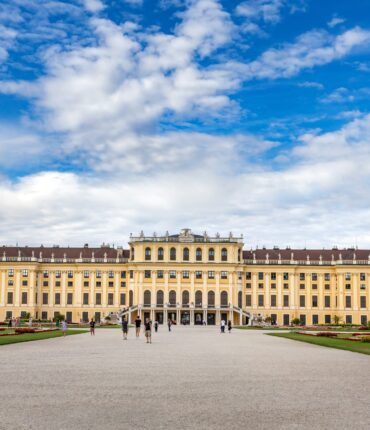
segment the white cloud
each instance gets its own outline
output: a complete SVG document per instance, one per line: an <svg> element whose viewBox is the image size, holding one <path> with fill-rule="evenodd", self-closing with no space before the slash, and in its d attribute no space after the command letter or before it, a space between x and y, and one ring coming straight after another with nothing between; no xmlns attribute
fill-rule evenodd
<svg viewBox="0 0 370 430"><path fill-rule="evenodd" d="M328 23L327 25L331 28L335 27L336 26L345 22L345 19L344 19L334 16Z"/></svg>
<svg viewBox="0 0 370 430"><path fill-rule="evenodd" d="M324 89L324 88L323 84L316 82L309 81L305 81L305 82L298 83L298 86L304 88L312 88L320 90Z"/></svg>
<svg viewBox="0 0 370 430"><path fill-rule="evenodd" d="M281 18L280 12L284 5L284 0L249 0L243 2L238 5L235 11L237 15L253 20L261 20L266 22L275 23L279 22Z"/></svg>
<svg viewBox="0 0 370 430"><path fill-rule="evenodd" d="M99 12L105 8L105 7L104 3L100 0L83 0L85 7L87 10L93 13Z"/></svg>

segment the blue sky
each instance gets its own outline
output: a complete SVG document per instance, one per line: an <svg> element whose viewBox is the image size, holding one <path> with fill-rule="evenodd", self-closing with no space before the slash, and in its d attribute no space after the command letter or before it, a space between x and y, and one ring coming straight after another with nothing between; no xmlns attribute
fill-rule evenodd
<svg viewBox="0 0 370 430"><path fill-rule="evenodd" d="M185 226L199 232L244 233L247 247L285 245L301 247L369 246L370 132L369 98L370 94L370 35L369 4L365 1L262 0L230 1L204 0L87 0L65 1L43 0L3 0L0 8L0 238L4 244L37 244L126 243L130 232L176 231Z"/></svg>

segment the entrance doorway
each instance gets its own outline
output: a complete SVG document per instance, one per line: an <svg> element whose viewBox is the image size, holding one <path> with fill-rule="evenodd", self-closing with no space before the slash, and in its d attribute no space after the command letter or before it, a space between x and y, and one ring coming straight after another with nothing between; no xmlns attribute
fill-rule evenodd
<svg viewBox="0 0 370 430"><path fill-rule="evenodd" d="M203 321L203 313L197 312L195 312L194 317L194 324L197 325L202 325Z"/></svg>
<svg viewBox="0 0 370 430"><path fill-rule="evenodd" d="M182 312L181 313L181 324L184 325L189 325L190 323L190 313L186 311Z"/></svg>
<svg viewBox="0 0 370 430"><path fill-rule="evenodd" d="M143 314L144 322L143 320L144 324L147 318L150 319L150 312L144 312Z"/></svg>
<svg viewBox="0 0 370 430"><path fill-rule="evenodd" d="M155 316L156 322L157 320L159 324L163 324L163 312L156 312Z"/></svg>
<svg viewBox="0 0 370 430"><path fill-rule="evenodd" d="M168 320L172 320L172 322L176 323L177 321L177 316L176 312L168 312Z"/></svg>
<svg viewBox="0 0 370 430"><path fill-rule="evenodd" d="M215 314L213 313L209 313L208 311L207 316L207 325L215 325Z"/></svg>
<svg viewBox="0 0 370 430"><path fill-rule="evenodd" d="M221 320L224 320L226 323L228 321L227 314L228 313L221 313Z"/></svg>

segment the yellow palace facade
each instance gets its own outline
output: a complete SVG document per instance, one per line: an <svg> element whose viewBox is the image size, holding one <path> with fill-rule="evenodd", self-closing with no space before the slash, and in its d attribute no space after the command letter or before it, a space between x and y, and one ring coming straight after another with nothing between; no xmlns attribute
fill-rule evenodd
<svg viewBox="0 0 370 430"><path fill-rule="evenodd" d="M230 320L235 324L250 324L268 317L277 325L289 325L296 317L305 325L333 323L335 317L348 324L366 324L370 319L370 250L347 249L305 250L272 248L243 251L243 238L230 235L226 237L193 234L190 229L183 229L179 234L159 236L130 236L129 249L106 247L92 248L87 245L81 248L43 247L2 247L0 257L0 321L28 314L37 319L52 319L59 314L65 315L68 321L77 322L125 314L131 320L138 315L165 323L170 319L183 324L219 324L222 319Z"/></svg>

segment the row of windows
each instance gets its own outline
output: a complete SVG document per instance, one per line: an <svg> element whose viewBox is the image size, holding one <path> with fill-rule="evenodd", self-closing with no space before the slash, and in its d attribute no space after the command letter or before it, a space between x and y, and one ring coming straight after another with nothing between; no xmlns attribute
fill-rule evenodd
<svg viewBox="0 0 370 430"><path fill-rule="evenodd" d="M152 270L145 270L144 273L144 278L148 279L151 278L152 274ZM169 271L169 278L172 279L176 279L177 275L177 272L173 270ZM156 273L158 279L163 279L164 277L164 271L159 269ZM182 271L182 278L185 279L189 279L190 277L190 272L188 271ZM202 279L203 275L203 271L195 271L195 278L198 279ZM228 272L226 271L221 271L220 274L221 279L227 279L228 277ZM213 271L208 271L208 279L215 279L215 272Z"/></svg>
<svg viewBox="0 0 370 430"><path fill-rule="evenodd" d="M190 252L189 248L185 247L182 251L182 257L183 261L190 261ZM170 247L169 258L172 261L176 261L177 257L177 251L175 247ZM152 251L150 247L145 247L145 261L152 261ZM195 261L203 261L202 249L198 247L195 252ZM208 261L215 261L215 252L214 248L208 248ZM164 261L164 248L160 247L157 252L157 261ZM228 261L228 252L226 248L221 248L221 261ZM239 262L240 260L241 251L239 249Z"/></svg>
<svg viewBox="0 0 370 430"><path fill-rule="evenodd" d="M161 289L156 292L156 306L164 306L164 293ZM195 306L198 307L202 306L203 302L203 292L199 290L195 292ZM174 307L177 303L177 294L175 290L169 290L169 305ZM228 294L225 290L220 293L220 305L225 307L228 306ZM207 294L207 302L208 306L215 306L215 292L210 290ZM189 305L190 297L190 292L186 290L181 293L182 305ZM144 306L151 306L152 296L151 291L147 290L144 293Z"/></svg>
<svg viewBox="0 0 370 430"><path fill-rule="evenodd" d="M318 279L318 273L312 273L308 274L304 273L299 273L299 280L302 281L306 280L306 277L311 276L311 280L313 281L317 281ZM264 280L264 278L266 274L265 272L257 272L258 280ZM276 272L272 272L268 273L272 281L277 279L277 273ZM328 282L330 281L331 277L330 273L324 273L324 279L327 283ZM366 273L360 273L360 281L366 281ZM252 277L252 272L246 272L246 279L251 281ZM289 280L289 273L284 271L283 275L283 279L285 280ZM348 272L349 273L345 273L345 280L351 280L351 278L352 274Z"/></svg>
<svg viewBox="0 0 370 430"><path fill-rule="evenodd" d="M312 290L317 290L318 288L318 284L312 284L311 287ZM345 284L345 289L349 290L353 288L351 284ZM263 283L258 283L258 288L261 289L265 288L265 284ZM362 290L366 290L366 284L361 283L363 284L360 284L360 289ZM306 289L306 285L304 284L300 284L299 287L301 290ZM276 283L271 283L270 286L271 289L276 289ZM325 290L330 290L330 284L325 284L324 286ZM289 289L289 284L284 282L283 287L285 289ZM252 288L252 284L250 283L246 283L246 288L248 289Z"/></svg>
<svg viewBox="0 0 370 430"><path fill-rule="evenodd" d="M89 271L84 271L83 274L84 278L89 278L91 273L94 273ZM27 277L29 272L26 268L22 270L22 275L23 277ZM73 278L75 272L71 271L67 271L67 277L69 278ZM14 269L9 269L8 272L8 277L14 277ZM43 271L43 275L44 279L49 277L49 273L48 269ZM115 271L108 271L108 278L114 278ZM96 271L95 274L96 278L101 278L102 276L102 271ZM55 271L55 277L57 278L61 278L62 272L60 271ZM126 271L122 271L120 273L120 277L123 279L127 278L126 277Z"/></svg>
<svg viewBox="0 0 370 430"><path fill-rule="evenodd" d="M22 306L28 304L28 292L22 292L21 301ZM42 293L42 305L49 305L49 293ZM61 293L55 293L54 298L54 305L61 305ZM95 305L101 305L102 295L101 293L95 293ZM67 299L66 301L67 305L73 305L73 293L67 293ZM108 305L113 305L114 297L114 293L108 293L107 298ZM83 305L89 305L89 293L83 293ZM126 305L126 293L120 293L120 305ZM12 292L8 292L7 300L7 304L13 304L14 297ZM36 304L37 302L37 292L36 294Z"/></svg>
<svg viewBox="0 0 370 430"><path fill-rule="evenodd" d="M288 314L284 314L283 317L283 325L289 326L290 322L290 315ZM312 325L316 325L319 324L319 315L312 314ZM299 316L300 323L301 325L305 325L307 324L306 315L302 314L300 315ZM326 324L330 324L332 323L332 319L331 315L324 315L324 323ZM368 319L366 315L361 315L360 319L362 325L367 325L368 321ZM352 324L352 315L346 315L345 318L345 323L348 324ZM277 320L277 315L271 313L271 317L273 324L276 324Z"/></svg>
<svg viewBox="0 0 370 430"><path fill-rule="evenodd" d="M44 280L42 284L44 288L49 286L49 282L48 280ZM7 285L11 287L15 285L13 280L9 280ZM23 280L21 284L24 287L28 286L28 282L27 280ZM88 281L84 281L83 285L84 287L88 287L90 286L90 282ZM103 286L101 281L96 281L95 285L97 286L95 287L99 287ZM126 281L121 281L120 286L123 288L127 287L126 286ZM60 287L61 285L61 281L55 281L55 287ZM113 281L109 281L108 283L108 287L114 287L114 283ZM73 287L73 281L68 281L67 284L68 287Z"/></svg>

